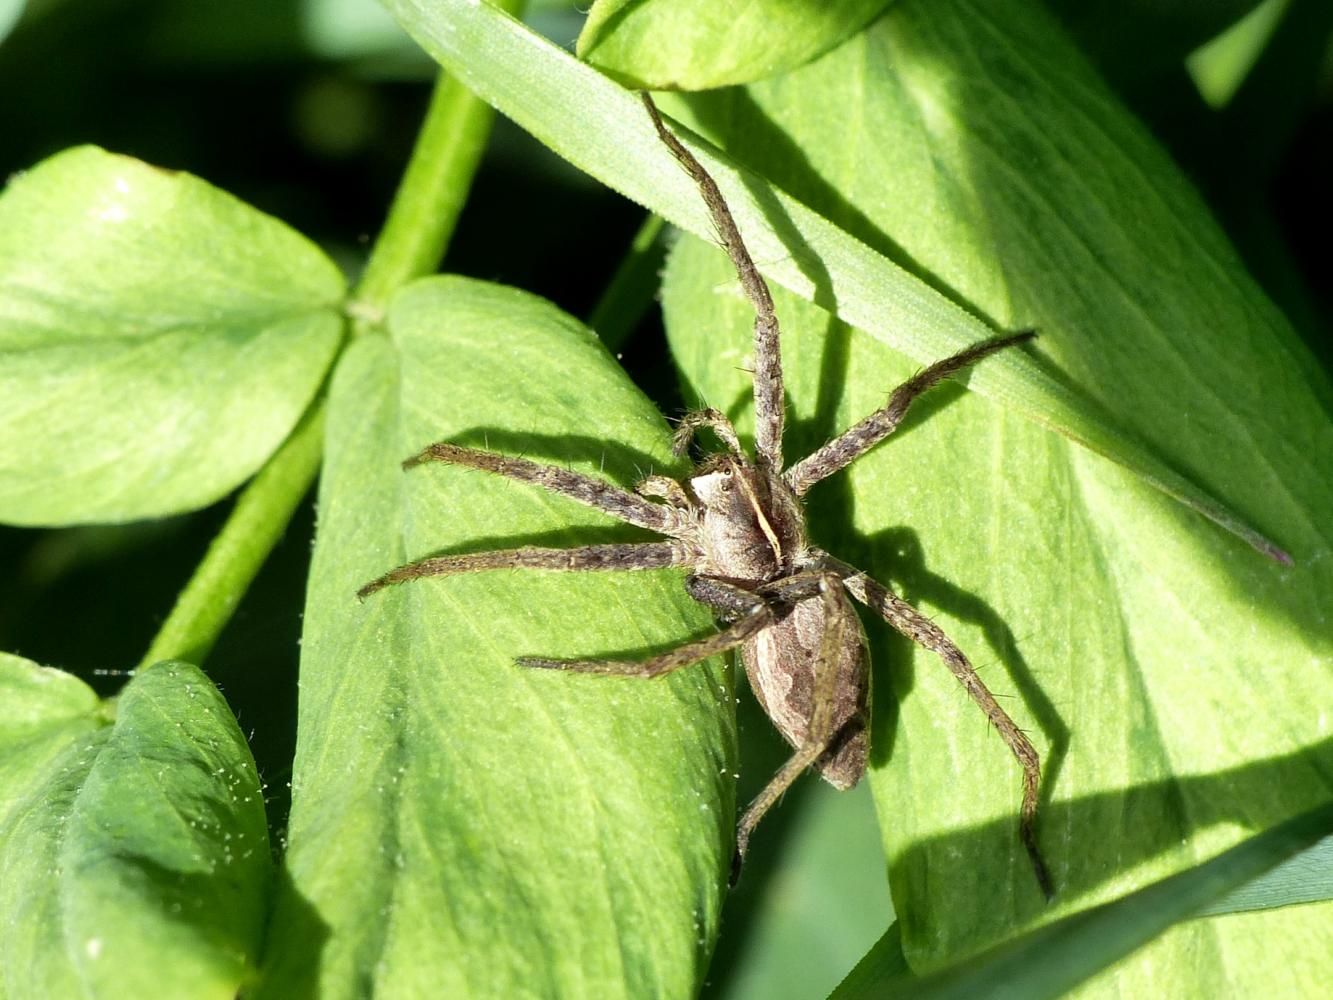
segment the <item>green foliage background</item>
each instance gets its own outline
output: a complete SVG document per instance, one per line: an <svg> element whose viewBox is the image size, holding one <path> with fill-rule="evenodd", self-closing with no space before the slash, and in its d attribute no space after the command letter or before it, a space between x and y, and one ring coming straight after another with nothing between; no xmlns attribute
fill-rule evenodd
<svg viewBox="0 0 1333 1000"><path fill-rule="evenodd" d="M815 502L815 535L921 601L1014 692L1047 757L1053 791L1042 830L1066 898L1043 910L1009 834L1017 784L1011 763L937 665L875 629L877 772L846 797L806 780L765 825L740 889L721 894L730 814L784 755L748 699L732 722L730 673L717 664L652 687L513 673L510 656L652 648L708 626L667 573L616 581L480 577L407 589L354 609L344 595L403 557L486 539L560 544L629 536L577 507L450 469L398 473L396 460L442 435L567 463L625 482L669 463L662 417L703 400L743 417L747 316L716 253L689 237L673 249L663 291L671 348L650 313L654 259L627 298L636 308L596 324L623 367L582 326L642 215L503 121L491 140L443 269L456 277L415 281L362 323L382 327L346 349L331 385L315 561L311 505L297 515L213 649L191 648L227 701L188 663L142 670L110 710L92 696L117 692L230 508L150 521L219 499L259 468L316 392L339 340L339 297L381 221L422 113L431 64L377 6L352 0L260 0L203 7L166 0L34 3L0 50L7 173L86 141L210 182L83 149L12 181L0 209L0 436L0 518L88 527L0 532L0 647L74 677L1 660L5 859L11 950L48 962L4 975L0 995L25 996L25 982L100 990L127 947L183 957L140 995L223 995L252 976L270 880L277 905L262 992L281 997L318 982L327 995L500 992L822 997L894 920L882 874L888 856L900 920L873 954L882 984L908 961L921 972L1181 869L1328 797L1328 723L1314 711L1328 686L1329 305L1316 251L1330 218L1328 8L1301 0L1280 4L1226 107L1204 105L1181 60L1251 5L903 2L858 34L884 4L849 1L836 19L759 17L748 28L766 60L683 44L716 4L598 3L578 49L621 80L712 87L786 69L783 77L663 104L740 164L720 167L761 265L781 285L798 454L872 407L896 380L986 327L1040 327L1037 358L1002 358L921 408L927 415ZM566 158L696 233L708 234L695 194L649 137L632 99L462 4L386 3L436 57ZM1153 984L1218 993L1243 969L1268 990L1295 996L1322 968L1327 904L1183 925L1152 946ZM1257 529L1293 551L1297 567L1282 571L1148 482L1238 530ZM262 840L261 793L282 867L276 874L208 829ZM557 43L572 43L580 16L545 5L528 18ZM97 845L127 803L157 794L108 859ZM325 426L316 414L287 447L312 464ZM172 899L208 910L201 923L153 918ZM1131 963L1089 988L1147 989ZM1240 43L1194 68L1224 79ZM1287 885L1242 907L1321 895ZM68 947L52 949L41 927L63 926ZM134 939L100 933L109 923L142 928ZM1205 193L1199 201L1157 142Z"/></svg>

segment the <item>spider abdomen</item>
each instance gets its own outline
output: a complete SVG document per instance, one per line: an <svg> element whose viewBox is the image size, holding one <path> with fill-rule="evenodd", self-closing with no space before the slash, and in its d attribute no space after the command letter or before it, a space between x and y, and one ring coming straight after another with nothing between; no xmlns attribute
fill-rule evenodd
<svg viewBox="0 0 1333 1000"><path fill-rule="evenodd" d="M791 746L799 748L807 739L815 706L815 670L828 626L821 597L815 596L798 601L786 616L742 645L742 659L752 692L779 731ZM867 727L870 711L870 694L868 654L864 633L855 611L849 605L844 607L840 641L830 651L834 673L831 731L837 734L826 751L813 765L830 784L842 790L854 786L866 769L869 746Z"/></svg>

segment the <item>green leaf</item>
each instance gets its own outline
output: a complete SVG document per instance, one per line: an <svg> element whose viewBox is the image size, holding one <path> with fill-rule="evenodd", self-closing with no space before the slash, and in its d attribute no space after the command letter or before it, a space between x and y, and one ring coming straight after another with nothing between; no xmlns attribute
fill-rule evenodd
<svg viewBox="0 0 1333 1000"><path fill-rule="evenodd" d="M284 439L320 384L339 339L342 278L322 252L286 226L188 174L167 172L90 146L62 152L13 179L0 199L0 443L0 521L40 525L126 520L181 512L214 502L252 474Z"/></svg>
<svg viewBox="0 0 1333 1000"><path fill-rule="evenodd" d="M0 41L6 36L20 20L25 6L25 0L0 0Z"/></svg>
<svg viewBox="0 0 1333 1000"><path fill-rule="evenodd" d="M870 966L864 962L834 993L829 1000L855 1000L862 997L909 997L924 1000L962 1000L980 995L1027 1000L1059 997L1121 957L1140 947L1174 923L1199 912L1202 905L1280 862L1309 848L1310 843L1333 832L1333 806L1325 806L1296 817L1246 841L1203 864L1135 892L1123 898L1051 924L1019 940L920 980L896 975L891 961L884 963L871 974L859 975ZM883 940L867 959L884 949Z"/></svg>
<svg viewBox="0 0 1333 1000"><path fill-rule="evenodd" d="M1202 860L1329 797L1333 745L1322 705L1333 655L1324 596L1333 589L1327 510L1333 510L1329 390L1285 322L1248 277L1197 197L1034 7L1005 0L940 0L899 6L843 48L789 76L726 95L691 97L692 112L740 156L764 163L778 183L877 247L896 241L928 272L1002 327L1040 329L1031 351L1077 390L1095 394L1118 421L1294 548L1296 567L1283 569L1231 544L1129 473L971 393L937 389L892 440L811 493L815 541L895 585L957 641L1044 755L1046 790L1038 831L1058 886L1056 905L1045 907L1017 839L1019 768L938 660L876 626L871 631L877 696L872 770L905 954L918 973L948 964L1038 924L1115 897ZM1182 925L1086 989L1093 995L1293 994L1333 973L1333 929L1326 904ZM877 407L917 366L794 296L778 294L793 421L787 456L794 460ZM669 337L694 399L749 420L750 312L722 255L691 239L670 258L664 295ZM975 388L993 359L965 378ZM845 108L835 122L817 109Z"/></svg>
<svg viewBox="0 0 1333 1000"><path fill-rule="evenodd" d="M739 884L730 892L723 914L723 933L709 969L705 1000L740 1000L764 997L823 997L882 931L893 914L870 790L864 786L844 795L822 782L803 780L766 816L754 839ZM751 704L747 715L740 715L743 803L759 791L790 756L791 748L777 735L757 705ZM757 761L746 753L748 740L757 733L777 752Z"/></svg>
<svg viewBox="0 0 1333 1000"><path fill-rule="evenodd" d="M1279 865L1261 877L1243 885L1202 910L1202 914L1215 915L1278 907L1333 899L1333 835L1331 835Z"/></svg>
<svg viewBox="0 0 1333 1000"><path fill-rule="evenodd" d="M340 361L331 393L319 526L305 617L300 715L286 874L290 885L275 916L264 995L690 996L697 989L712 947L732 840L735 739L728 673L713 663L651 681L525 670L512 663L516 655L573 656L658 650L713 629L709 614L684 594L679 571L597 574L498 572L416 581L356 601L356 589L397 564L437 551L477 551L528 543L557 546L639 538L644 533L542 490L463 468L431 465L404 473L399 462L441 438L563 465L628 486L642 473L671 466L666 424L590 332L546 303L518 291L460 278L429 278L404 287L390 306L391 339L360 337Z"/></svg>
<svg viewBox="0 0 1333 1000"><path fill-rule="evenodd" d="M137 674L113 703L99 704L94 693L76 678L0 653L0 859L0 995L12 997L79 997L231 998L256 967L265 911L270 861L262 794L250 752L224 700L199 669L185 663L163 662Z"/></svg>
<svg viewBox="0 0 1333 1000"><path fill-rule="evenodd" d="M420 43L467 86L572 163L690 232L711 239L713 227L696 188L662 146L637 99L488 4L457 0L381 0ZM694 144L697 155L718 180L760 269L772 280L836 312L838 316L925 364L996 332L957 302L968 300L949 288L950 272L918 279L860 241L855 218L827 218L703 144ZM1130 468L1148 482L1270 554L1280 552L1197 479L1199 469L1176 467L1167 461L1171 436L1155 425L1147 441L1120 426L1126 414L1117 395L1102 393L1097 381L1081 382L1025 354L1014 352L991 362L973 377L969 386L1020 414ZM1094 108L1115 106L1081 65L1072 79ZM1126 123L1117 108L1113 134L1139 151L1149 142L1140 128ZM913 233L893 231L891 240L879 240L883 251L919 270L902 252ZM882 178L867 177L884 201L889 192ZM814 116L823 124L838 121L824 106ZM919 193L895 187L893 199L911 199ZM1169 195L1194 198L1178 180ZM1270 306L1255 318L1271 326ZM1059 275L1052 261L1045 272L1049 281ZM834 147L847 146L847 135L839 134ZM1115 142L1107 142L1107 152L1116 156Z"/></svg>
<svg viewBox="0 0 1333 1000"><path fill-rule="evenodd" d="M1227 106L1255 68L1256 64L1273 42L1275 31L1287 20L1288 0L1275 0L1277 2L1261 3L1225 31L1210 37L1208 41L1188 53L1184 63L1199 94L1210 107L1219 108ZM1323 52L1327 32L1312 31L1299 37L1314 51ZM1265 100L1265 113L1280 121L1295 117L1286 115L1273 115L1273 105ZM1296 78L1313 89L1313 81L1307 81L1303 72ZM1306 4L1304 10L1319 9ZM1317 61L1309 58L1300 63ZM1301 94L1309 92L1300 87Z"/></svg>
<svg viewBox="0 0 1333 1000"><path fill-rule="evenodd" d="M892 0L757 0L736 6L699 0L595 0L578 40L577 55L608 74L635 88L695 90L750 82L792 69L830 49L872 21Z"/></svg>
<svg viewBox="0 0 1333 1000"><path fill-rule="evenodd" d="M899 927L896 921L891 923L884 933L829 996L829 1000L878 1000L883 996L886 985L910 976L902 950Z"/></svg>

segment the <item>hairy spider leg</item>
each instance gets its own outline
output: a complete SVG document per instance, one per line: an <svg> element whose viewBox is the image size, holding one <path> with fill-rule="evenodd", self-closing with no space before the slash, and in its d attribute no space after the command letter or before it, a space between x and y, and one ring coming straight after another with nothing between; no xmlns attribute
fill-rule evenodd
<svg viewBox="0 0 1333 1000"><path fill-rule="evenodd" d="M893 628L917 644L937 654L994 726L1023 769L1023 790L1020 814L1020 835L1041 889L1049 900L1053 894L1053 885L1037 845L1034 830L1040 775L1040 758L1031 742L998 703L967 658L940 628L888 588L865 573L825 553L819 553L821 564L842 578L843 584L852 596L877 613Z"/></svg>
<svg viewBox="0 0 1333 1000"><path fill-rule="evenodd" d="M644 91L641 95L659 137L699 188L723 246L733 262L745 293L755 308L753 389L755 409L755 440L757 464L776 475L783 467L783 430L785 397L781 361L778 323L771 295L766 283L755 266L723 195L712 177L693 155L665 125L650 95Z"/></svg>
<svg viewBox="0 0 1333 1000"><path fill-rule="evenodd" d="M748 458L742 449L733 426L726 416L714 408L705 408L685 414L681 420L673 437L672 452L678 458L685 455L698 430L703 427L711 428L731 453L739 458Z"/></svg>
<svg viewBox="0 0 1333 1000"><path fill-rule="evenodd" d="M788 484L798 496L803 495L811 486L845 467L875 446L896 430L913 400L946 378L1005 348L1029 341L1037 335L1034 331L1025 331L1017 334L997 337L978 342L951 356L933 364L895 388L885 406L871 414L794 465L783 474Z"/></svg>
<svg viewBox="0 0 1333 1000"><path fill-rule="evenodd" d="M666 535L676 534L681 526L679 512L668 506L657 504L602 480L562 468L439 441L402 463L405 470L430 462L440 462L468 467L535 485L602 511L623 521Z"/></svg>
<svg viewBox="0 0 1333 1000"><path fill-rule="evenodd" d="M747 807L737 826L731 881L735 883L753 831L766 813L801 774L824 754L838 734L833 725L833 714L835 702L836 659L847 644L849 628L859 628L854 612L834 572L825 572L818 576L819 595L824 605L825 626L819 653L814 665L813 708L805 740ZM790 579L795 589L805 586L804 573ZM776 597L783 593L776 584L767 589L769 596Z"/></svg>
<svg viewBox="0 0 1333 1000"><path fill-rule="evenodd" d="M631 571L688 565L693 562L693 554L679 541L640 543L610 543L567 548L525 547L476 553L427 557L401 566L362 587L356 594L362 599L385 587L411 580L436 576L509 569L530 569L564 571Z"/></svg>
<svg viewBox="0 0 1333 1000"><path fill-rule="evenodd" d="M564 670L602 675L654 678L725 652L744 642L771 624L775 618L773 612L763 600L755 599L746 615L722 630L704 638L689 642L660 654L640 660L596 659L563 660L531 657L522 657L515 660L518 664L527 667Z"/></svg>
<svg viewBox="0 0 1333 1000"><path fill-rule="evenodd" d="M687 494L679 482L666 476L656 475L648 475L639 481L634 488L635 492L644 497L655 497L666 501L674 507L685 509L690 507L690 501Z"/></svg>

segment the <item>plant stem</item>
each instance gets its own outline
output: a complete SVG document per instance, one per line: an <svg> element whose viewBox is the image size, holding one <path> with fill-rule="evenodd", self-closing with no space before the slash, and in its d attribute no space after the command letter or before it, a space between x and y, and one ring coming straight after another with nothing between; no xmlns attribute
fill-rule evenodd
<svg viewBox="0 0 1333 1000"><path fill-rule="evenodd" d="M352 315L375 322L381 317L393 293L409 280L431 273L438 267L454 230L490 132L494 112L454 78L441 71L434 88L426 116L411 157L380 234L352 296ZM495 5L505 8L518 8L519 2L509 0Z"/></svg>
<svg viewBox="0 0 1333 1000"><path fill-rule="evenodd" d="M379 324L392 294L406 282L436 270L443 255L471 185L494 113L451 78L441 72L408 166L363 274L345 309L360 330ZM181 659L198 664L207 656L317 475L322 455L326 400L323 388L283 446L278 449L240 495L229 518L215 538L140 663L140 669L164 659ZM505 0L504 6L516 6L515 0Z"/></svg>
<svg viewBox="0 0 1333 1000"><path fill-rule="evenodd" d="M292 515L313 482L322 457L325 402L322 392L288 438L240 495L224 527L220 530L140 663L140 669L164 659L181 659L197 664L202 663L268 555L284 533Z"/></svg>
<svg viewBox="0 0 1333 1000"><path fill-rule="evenodd" d="M658 288L658 278L665 259L666 247L663 237L664 220L656 214L649 214L634 236L628 249L589 317L588 324L599 336L609 351L614 352L622 347L653 300Z"/></svg>

